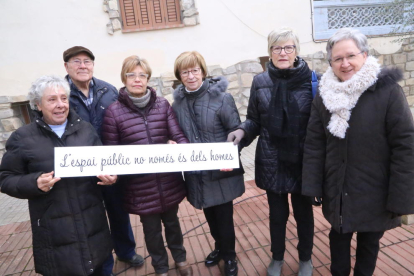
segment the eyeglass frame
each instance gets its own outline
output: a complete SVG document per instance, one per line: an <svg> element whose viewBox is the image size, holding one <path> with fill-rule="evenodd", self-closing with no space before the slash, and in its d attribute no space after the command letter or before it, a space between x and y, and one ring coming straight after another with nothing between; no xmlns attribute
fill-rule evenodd
<svg viewBox="0 0 414 276"><path fill-rule="evenodd" d="M290 54L294 52L296 49L296 45L285 45L284 47L276 46L272 46L271 49L272 53L275 54L279 54L283 51L281 50L284 50L286 54ZM287 52L285 48L287 47L293 47L293 50L291 52ZM275 51L274 48L276 47L280 47L280 51L278 52L273 52Z"/></svg>
<svg viewBox="0 0 414 276"><path fill-rule="evenodd" d="M198 68L194 68L189 70L185 70L181 72L180 71L180 76L183 77L188 77L190 72L191 72L193 76L197 76L201 74L202 70L199 66ZM197 70L197 73L192 72L195 70Z"/></svg>
<svg viewBox="0 0 414 276"><path fill-rule="evenodd" d="M351 54L347 56L339 58L337 58L334 60L330 59L329 62L332 63L339 65L342 65L344 61L345 57L349 62L349 58L350 56L351 57L351 60L352 60L357 57L357 55L364 53L366 52L362 51L360 52L355 54ZM341 61L340 63L336 61ZM351 56L355 56L353 57L352 58Z"/></svg>
<svg viewBox="0 0 414 276"><path fill-rule="evenodd" d="M94 61L90 59L80 60L81 59L76 59L74 60L65 62L67 63L71 63L75 65L76 67L80 67L83 63L86 67L92 66L90 65L94 65ZM90 62L90 64L86 64L85 62ZM80 64L77 64L78 63Z"/></svg>
<svg viewBox="0 0 414 276"><path fill-rule="evenodd" d="M137 74L133 72L128 72L130 73L125 73L126 78L132 80L133 75L134 76L133 80L136 80L138 77L141 81L142 80L148 79L149 75L150 74L143 73Z"/></svg>

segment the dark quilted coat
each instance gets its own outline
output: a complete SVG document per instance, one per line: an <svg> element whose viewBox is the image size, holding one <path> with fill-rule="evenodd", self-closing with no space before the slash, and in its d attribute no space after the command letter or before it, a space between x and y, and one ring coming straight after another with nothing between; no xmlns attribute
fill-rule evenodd
<svg viewBox="0 0 414 276"><path fill-rule="evenodd" d="M11 196L29 200L29 208L33 238L33 253L36 272L48 276L82 276L92 274L94 269L101 266L112 250L111 239L101 193L95 177L63 178L54 185L53 189L48 192L41 191L37 186L37 178L43 173L51 172L54 168L54 147L75 146L87 146L100 145L101 143L93 127L81 119L71 110L69 114L66 130L61 139L38 116L33 123L20 128L13 133L7 142L6 149L0 168L0 179L1 191Z"/></svg>
<svg viewBox="0 0 414 276"><path fill-rule="evenodd" d="M250 144L259 134L256 151L255 164L255 180L258 187L262 189L269 190L276 193L300 193L302 179L301 170L292 170L289 163L280 162L278 159L278 145L272 143L267 127L268 120L269 106L272 95L273 83L268 71L266 71L254 77L251 89L246 121L239 127L246 132L245 138L246 144ZM312 100L312 93L311 88L307 89L300 89L288 91L291 100L297 102L299 109L299 118L300 152L303 153L303 146L305 139L307 123L309 119ZM299 59L299 63L294 69L285 69L283 74L279 74L278 77L289 78L301 67L307 65L303 59Z"/></svg>
<svg viewBox="0 0 414 276"><path fill-rule="evenodd" d="M117 100L118 96L118 92L116 88L112 85L108 83L94 77L93 76L92 80L94 84L93 89L94 97L91 109L88 108L81 98L78 93L78 88L72 83L70 86L71 90L70 97L70 105L71 109L75 110L78 115L86 121L92 124L96 130L99 136L101 136L101 129L103 118L105 112L107 107ZM68 74L65 78L68 79Z"/></svg>
<svg viewBox="0 0 414 276"><path fill-rule="evenodd" d="M156 91L149 87L151 94L151 98L145 109L141 110L134 105L124 88L120 89L118 101L112 104L106 111L102 128L102 140L105 145L131 145L166 144L168 140L172 140L178 143L188 143L187 139L184 135L177 121L174 113L170 105L166 99L156 96ZM171 173L158 173L131 175L122 176L120 181L123 186L124 196L124 207L127 212L140 215L158 214L167 211L176 206L182 201L186 194L185 186L181 172L173 172Z"/></svg>
<svg viewBox="0 0 414 276"><path fill-rule="evenodd" d="M233 98L230 94L225 92L229 83L224 77L220 77L214 80L204 80L208 82L207 89L195 97L184 92L185 88L181 84L174 92L174 100L173 107L178 119L180 125L191 143L203 143L226 142L228 133L236 129L240 123L239 114ZM233 175L227 172L220 172L216 170L193 172L185 172L185 179L188 192L187 199L194 207L200 209L218 205L228 202L242 195L245 190L243 176L243 172ZM194 111L196 126L192 122L189 111L188 104L192 105Z"/></svg>
<svg viewBox="0 0 414 276"><path fill-rule="evenodd" d="M401 87L396 82L400 76L393 70L382 69L377 81L361 95L352 111L345 138L341 139L332 135L327 128L332 114L326 109L320 96L316 96L313 102L311 117L309 121L305 146L303 175L304 175L302 194L310 196L322 196L322 208L325 217L337 232L342 228L343 233L359 232L383 231L399 226L400 220L395 214L414 214L414 129L412 115Z"/></svg>

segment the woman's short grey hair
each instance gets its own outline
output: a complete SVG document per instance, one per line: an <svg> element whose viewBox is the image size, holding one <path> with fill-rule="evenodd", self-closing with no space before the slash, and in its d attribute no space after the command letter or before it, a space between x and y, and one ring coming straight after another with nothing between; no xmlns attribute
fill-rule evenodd
<svg viewBox="0 0 414 276"><path fill-rule="evenodd" d="M328 41L326 47L328 60L331 61L332 55L332 49L335 44L341 41L351 39L354 41L357 47L361 52L365 52L368 56L369 48L367 38L364 34L359 31L360 30L349 28L342 28L337 31Z"/></svg>
<svg viewBox="0 0 414 276"><path fill-rule="evenodd" d="M268 49L269 57L273 56L272 55L272 50L270 49L280 43L287 42L285 41L291 40L293 41L296 47L296 55L299 55L300 51L300 47L299 38L296 32L292 29L287 27L282 27L284 28L276 29L269 33L268 38Z"/></svg>
<svg viewBox="0 0 414 276"><path fill-rule="evenodd" d="M37 104L40 104L44 92L46 88L52 88L56 90L60 88L64 90L66 95L69 97L70 92L70 88L68 82L64 78L54 75L47 75L39 78L33 82L28 94L28 98L32 110L37 110Z"/></svg>

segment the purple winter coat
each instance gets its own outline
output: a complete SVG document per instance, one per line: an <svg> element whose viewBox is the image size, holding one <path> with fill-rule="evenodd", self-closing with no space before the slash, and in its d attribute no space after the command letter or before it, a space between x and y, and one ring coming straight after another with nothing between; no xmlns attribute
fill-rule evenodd
<svg viewBox="0 0 414 276"><path fill-rule="evenodd" d="M177 121L173 110L167 100L156 96L156 92L153 88L149 87L151 94L151 98L145 109L139 109L132 102L124 88L120 89L118 100L108 107L105 114L102 129L102 141L104 145L129 145L152 144L166 144L168 140L172 140L178 143L188 143L187 139L183 133ZM127 175L122 176L120 181L124 191L123 204L126 211L133 214L144 215L156 214L164 212L179 204L186 195L185 186L181 172L176 172L172 173L158 173Z"/></svg>

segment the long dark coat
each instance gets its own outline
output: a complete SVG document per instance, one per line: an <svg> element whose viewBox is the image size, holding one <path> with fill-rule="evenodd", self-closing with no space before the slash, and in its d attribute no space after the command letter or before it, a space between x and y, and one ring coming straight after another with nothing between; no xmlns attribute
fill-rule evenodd
<svg viewBox="0 0 414 276"><path fill-rule="evenodd" d="M338 233L342 227L343 233L354 232L384 231L400 225L400 219L395 215L410 214L414 213L414 128L412 116L404 94L401 88L397 83L399 75L395 70L383 70L378 77L377 82L365 91L360 97L352 112L345 138L341 139L332 135L327 128L332 114L324 107L322 98L318 95L313 102L311 115L308 127L304 154L303 183L302 194L309 196L323 196L323 212L325 217Z"/></svg>
<svg viewBox="0 0 414 276"><path fill-rule="evenodd" d="M151 94L151 98L146 107L142 110L135 106L125 90L121 88L118 101L112 104L106 111L102 127L102 140L105 145L131 145L166 144L168 140L172 140L178 143L189 143L179 126L172 108L166 99L156 96L156 91L149 87ZM130 213L141 215L157 214L167 211L176 206L184 199L186 192L183 178L181 172L170 172L168 173L156 173L122 176L118 182L122 185L123 191L123 204L126 211Z"/></svg>
<svg viewBox="0 0 414 276"><path fill-rule="evenodd" d="M226 142L228 133L236 129L240 122L239 114L236 107L234 100L231 94L225 92L229 82L223 77L219 77L213 81L205 80L208 84L208 88L196 97L192 97L185 94L184 86L178 87L174 92L174 98L173 109L177 115L178 121L188 139L192 143L204 143ZM199 209L206 208L222 204L230 201L242 195L245 190L242 171L236 171L240 174L235 174L232 172L221 172L217 170L194 172L185 172L185 179L188 192L187 199L194 207ZM190 116L189 103L193 106L196 126L192 121Z"/></svg>
<svg viewBox="0 0 414 276"><path fill-rule="evenodd" d="M98 179L94 177L63 178L54 185L53 189L48 192L41 191L37 186L37 178L43 173L54 171L54 147L77 146L92 146L101 144L100 140L93 127L71 110L69 114L66 130L61 139L56 135L44 121L37 117L35 122L20 128L13 133L7 142L6 149L0 168L0 176L1 192L17 198L29 199L29 208L33 238L33 253L36 272L48 276L82 276L92 274L94 269L101 266L112 250L112 243L100 189L97 184Z"/></svg>
<svg viewBox="0 0 414 276"><path fill-rule="evenodd" d="M278 154L281 146L272 142L267 127L269 120L269 107L272 96L272 92L274 85L268 71L266 71L254 77L251 89L246 121L239 127L245 131L244 145L249 145L259 134L256 151L255 162L255 180L256 184L259 188L281 194L290 193L301 193L302 178L301 169L293 168L290 163L280 162ZM297 116L299 119L299 141L300 153L302 157L307 125L309 119L312 100L312 93L310 83L312 78L309 78L309 88L300 87L289 92L290 101L296 101L299 109ZM282 78L286 80L295 77L295 71L299 70L306 66L308 68L307 64L303 59L299 59L299 64L294 68L286 70L277 69L277 78Z"/></svg>

